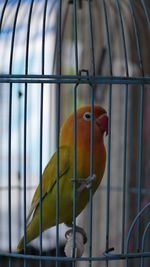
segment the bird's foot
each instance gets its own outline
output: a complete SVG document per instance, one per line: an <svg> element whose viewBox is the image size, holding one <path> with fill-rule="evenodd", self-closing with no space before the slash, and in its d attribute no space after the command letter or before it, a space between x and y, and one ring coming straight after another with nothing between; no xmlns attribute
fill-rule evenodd
<svg viewBox="0 0 150 267"><path fill-rule="evenodd" d="M78 193L82 192L85 188L88 189L91 187L92 183L96 178L96 175L94 174L91 176L86 177L88 178L78 178L77 177L76 182L80 184L79 188L77 190ZM75 179L71 179L72 182L75 182Z"/></svg>

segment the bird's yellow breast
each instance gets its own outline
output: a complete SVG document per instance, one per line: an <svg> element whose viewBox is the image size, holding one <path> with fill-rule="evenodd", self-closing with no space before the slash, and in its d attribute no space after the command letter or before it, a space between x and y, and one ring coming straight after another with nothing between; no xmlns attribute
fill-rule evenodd
<svg viewBox="0 0 150 267"><path fill-rule="evenodd" d="M70 162L73 162L70 167L67 173L60 179L59 185L60 191L59 189L60 199L59 203L60 209L60 218L61 222L71 223L72 221L73 216L74 194L74 184L75 184L72 180L74 177L74 153L73 149L71 149L70 158ZM84 208L88 202L89 198L89 189L87 188L80 192L78 192L78 187L79 189L80 183L78 182L78 178L82 178L82 179L86 178L90 176L90 152L88 151L84 151L80 148L77 148L77 152L76 171L76 215L78 215ZM104 173L106 157L106 154L104 145L102 144L100 148L93 151L93 172L96 176L96 178L93 182L92 187L93 195L100 183ZM64 210L66 211L64 215Z"/></svg>

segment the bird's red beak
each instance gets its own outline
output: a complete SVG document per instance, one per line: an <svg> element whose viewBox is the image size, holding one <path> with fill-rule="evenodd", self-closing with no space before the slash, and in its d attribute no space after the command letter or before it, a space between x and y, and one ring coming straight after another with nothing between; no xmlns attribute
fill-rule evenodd
<svg viewBox="0 0 150 267"><path fill-rule="evenodd" d="M106 137L108 134L108 117L106 113L103 114L99 117L96 119L96 123L100 128L103 132L106 132Z"/></svg>

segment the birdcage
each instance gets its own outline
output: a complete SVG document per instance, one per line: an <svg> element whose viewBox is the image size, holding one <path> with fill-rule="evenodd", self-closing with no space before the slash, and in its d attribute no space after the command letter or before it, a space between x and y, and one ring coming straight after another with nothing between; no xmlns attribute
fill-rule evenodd
<svg viewBox="0 0 150 267"><path fill-rule="evenodd" d="M0 0L0 146L0 266L29 266L102 266L150 267L150 261L150 164L149 160L150 146L150 125L149 121L150 111L150 66L149 61L150 31L150 4L148 0L77 0L64 1L58 0ZM72 184L72 225L67 226L59 223L61 194L59 170L61 164L60 131L62 124L71 112L73 112L74 124L72 175L70 179ZM77 217L77 210L81 203L77 203L78 194L77 189L78 179L83 177L78 177L77 145L78 121L78 107L90 105L90 129L89 182L80 186L88 195L88 203L81 213ZM93 196L94 177L94 108L96 104L104 107L108 115L108 136L104 136L104 143L107 153L105 170L102 181ZM42 173L47 163L56 151L55 179L56 201L50 205L55 205L55 226L43 231L43 216L46 212L42 205L44 198L42 194L43 184ZM27 217L33 195L39 183L39 190L38 208L39 212L39 222L37 238L28 243L27 230ZM17 245L22 235L24 234L23 251L17 252ZM70 212L65 203L62 213L66 214ZM85 148L85 157L80 160L84 161L88 153ZM81 238L77 241L77 233ZM69 132L72 125L68 125Z"/></svg>

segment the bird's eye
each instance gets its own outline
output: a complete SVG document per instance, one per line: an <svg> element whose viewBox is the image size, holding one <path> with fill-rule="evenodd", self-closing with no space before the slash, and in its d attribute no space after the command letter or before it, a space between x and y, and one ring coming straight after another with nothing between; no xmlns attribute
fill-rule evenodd
<svg viewBox="0 0 150 267"><path fill-rule="evenodd" d="M90 112L86 112L85 114L84 112L83 118L86 120L90 120L91 118L91 113Z"/></svg>

